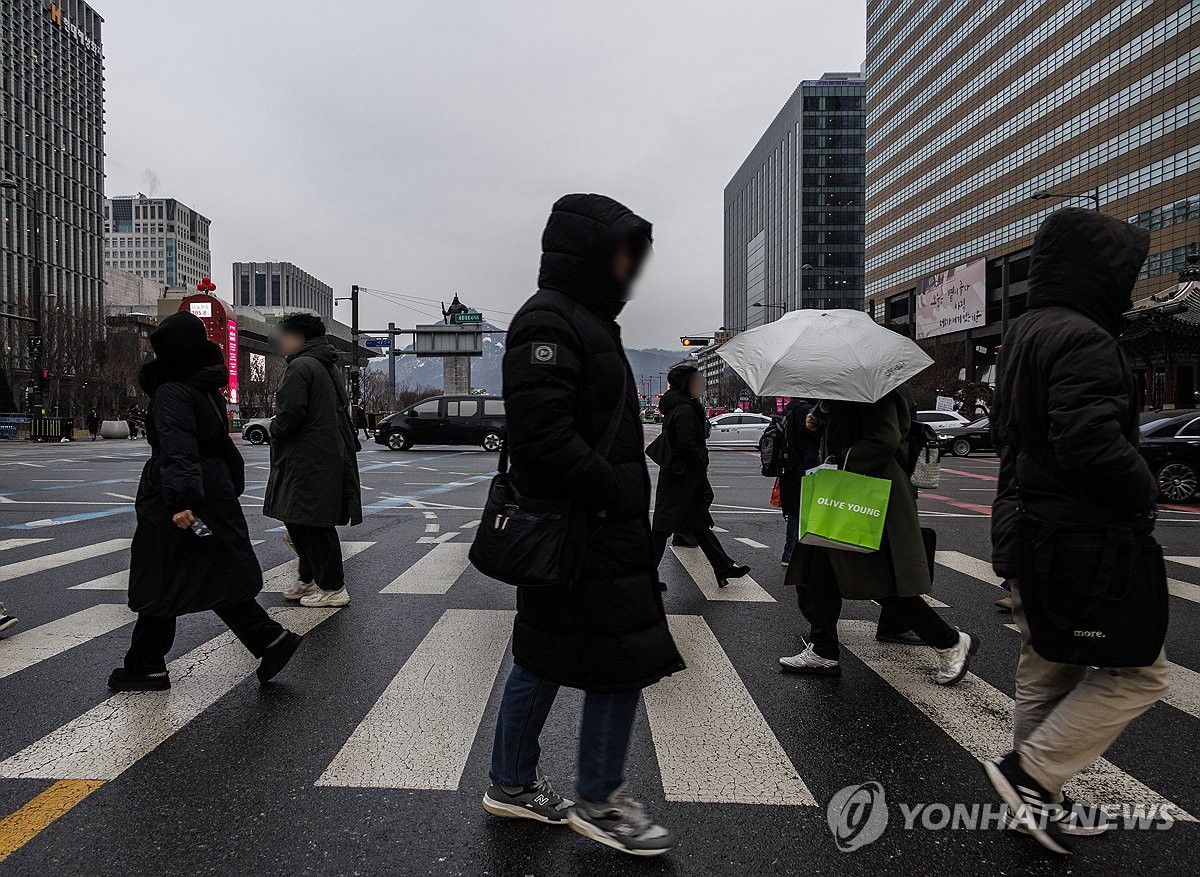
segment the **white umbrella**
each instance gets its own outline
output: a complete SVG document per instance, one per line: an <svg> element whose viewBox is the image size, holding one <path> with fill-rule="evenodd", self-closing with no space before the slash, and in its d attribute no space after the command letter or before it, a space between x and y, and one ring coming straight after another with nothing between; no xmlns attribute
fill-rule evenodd
<svg viewBox="0 0 1200 877"><path fill-rule="evenodd" d="M803 309L787 313L777 321L742 332L718 349L718 353L746 382L756 395L795 396L838 401L875 402L934 362L913 340L880 326L864 311Z"/></svg>

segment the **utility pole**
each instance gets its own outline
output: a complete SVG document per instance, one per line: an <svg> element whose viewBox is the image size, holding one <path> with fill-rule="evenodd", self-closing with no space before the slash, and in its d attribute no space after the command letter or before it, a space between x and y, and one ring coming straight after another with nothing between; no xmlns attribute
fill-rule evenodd
<svg viewBox="0 0 1200 877"><path fill-rule="evenodd" d="M359 286L354 284L351 291L352 325L352 343L350 369L353 374L358 375L359 317ZM353 395L352 401L359 402L361 395L359 380L352 381Z"/></svg>
<svg viewBox="0 0 1200 877"><path fill-rule="evenodd" d="M396 324L389 321L388 328L389 345L388 350L389 382L390 406L394 407L396 398L396 355L395 351L396 337Z"/></svg>

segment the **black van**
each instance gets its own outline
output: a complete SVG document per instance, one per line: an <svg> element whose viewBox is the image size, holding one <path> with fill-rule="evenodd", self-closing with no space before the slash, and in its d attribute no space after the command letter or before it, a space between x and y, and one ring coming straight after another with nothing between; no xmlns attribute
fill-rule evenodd
<svg viewBox="0 0 1200 877"><path fill-rule="evenodd" d="M393 450L407 450L416 445L479 445L485 450L495 452L500 450L504 442L505 412L503 399L497 396L468 395L435 397L423 400L405 410L391 414L378 423L374 441Z"/></svg>

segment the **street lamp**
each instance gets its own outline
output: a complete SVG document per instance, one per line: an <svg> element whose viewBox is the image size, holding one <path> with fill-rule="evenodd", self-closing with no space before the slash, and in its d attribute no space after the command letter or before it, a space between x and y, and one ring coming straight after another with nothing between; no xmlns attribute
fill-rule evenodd
<svg viewBox="0 0 1200 877"><path fill-rule="evenodd" d="M1099 186L1092 190L1085 192L1057 192L1046 190L1034 192L1030 197L1031 200L1048 200L1055 199L1066 200L1078 198L1085 198L1094 202L1094 209L1098 211L1101 209L1101 199Z"/></svg>

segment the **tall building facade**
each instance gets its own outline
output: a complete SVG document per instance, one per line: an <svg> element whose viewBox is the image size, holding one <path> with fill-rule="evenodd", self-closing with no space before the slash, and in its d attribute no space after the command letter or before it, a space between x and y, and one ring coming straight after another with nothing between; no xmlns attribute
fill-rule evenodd
<svg viewBox="0 0 1200 877"><path fill-rule="evenodd" d="M105 233L105 265L162 283L169 287L192 288L202 277L211 277L211 255L209 242L210 220L175 199L149 197L140 194L132 196L118 196L106 200L104 207Z"/></svg>
<svg viewBox="0 0 1200 877"><path fill-rule="evenodd" d="M314 311L325 318L332 318L334 305L334 291L332 287L309 274L290 262L239 263L233 263L233 302L240 306L296 308Z"/></svg>
<svg viewBox="0 0 1200 877"><path fill-rule="evenodd" d="M32 367L27 337L39 332L46 340L42 366L56 365L58 354L78 326L100 319L103 284L103 63L100 15L80 0L47 3L42 0L5 0L0 6L0 127L2 134L0 209L3 213L2 252L0 259L0 316L0 347L0 360L12 381L23 383Z"/></svg>
<svg viewBox="0 0 1200 877"><path fill-rule="evenodd" d="M864 83L859 73L827 73L819 80L802 81L724 190L724 322L734 331L773 321L786 311L804 307L861 308L863 300L864 149Z"/></svg>
<svg viewBox="0 0 1200 877"><path fill-rule="evenodd" d="M1063 206L1093 207L1150 229L1153 246L1134 297L1173 285L1191 246L1200 240L1200 5L1194 0L1094 0L1001 2L997 0L868 0L867 69L866 298L875 317L930 343L969 380L988 379L1005 325L1024 310L1029 249L1041 220Z"/></svg>

